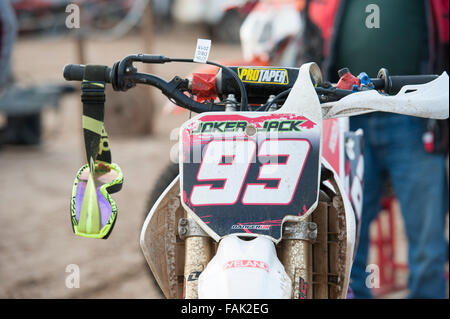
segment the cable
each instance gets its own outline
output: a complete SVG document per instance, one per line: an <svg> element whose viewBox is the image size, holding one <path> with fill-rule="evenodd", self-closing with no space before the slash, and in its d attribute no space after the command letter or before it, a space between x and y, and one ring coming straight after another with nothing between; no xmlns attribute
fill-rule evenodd
<svg viewBox="0 0 450 319"><path fill-rule="evenodd" d="M229 67L221 65L221 64L213 62L207 61L206 64L208 64L216 66L225 70L235 79L239 87L241 96L241 102L240 111L248 111L248 99L244 84L243 83L236 73L232 71ZM181 62L198 63L193 60L194 59L167 58L169 59L165 62Z"/></svg>
<svg viewBox="0 0 450 319"><path fill-rule="evenodd" d="M290 93L291 89L291 88L288 89L280 93L274 97L271 101L267 102L263 105L260 107L256 109L256 111L260 111L261 109L265 111L267 111L271 105L275 103L280 99L286 96Z"/></svg>

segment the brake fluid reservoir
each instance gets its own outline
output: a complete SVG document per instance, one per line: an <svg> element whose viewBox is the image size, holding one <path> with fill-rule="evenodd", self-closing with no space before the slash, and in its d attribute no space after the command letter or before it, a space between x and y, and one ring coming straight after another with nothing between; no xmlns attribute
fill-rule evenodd
<svg viewBox="0 0 450 319"><path fill-rule="evenodd" d="M199 277L198 288L198 297L218 299L230 298L243 299L247 298L252 299L258 298L285 299L291 298L292 285L290 280L277 256L273 241L261 236L251 240L242 240L235 235L231 235L222 239L220 243L216 254Z"/></svg>

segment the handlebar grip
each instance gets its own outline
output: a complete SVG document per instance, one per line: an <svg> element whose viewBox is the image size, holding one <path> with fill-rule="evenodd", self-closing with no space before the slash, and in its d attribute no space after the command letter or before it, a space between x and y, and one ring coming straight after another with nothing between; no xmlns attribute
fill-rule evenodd
<svg viewBox="0 0 450 319"><path fill-rule="evenodd" d="M424 84L432 81L439 77L437 76L439 75L412 75L408 76L389 76L388 81L388 86L386 92L387 93L393 95L391 94L396 94L400 91L403 86L408 85Z"/></svg>
<svg viewBox="0 0 450 319"><path fill-rule="evenodd" d="M81 64L67 64L64 68L63 74L64 78L68 81L82 81L84 77L86 66ZM107 83L111 83L111 68L104 66L96 66L95 70L97 74L94 74L95 78L97 78Z"/></svg>
<svg viewBox="0 0 450 319"><path fill-rule="evenodd" d="M68 64L64 66L63 77L68 81L82 81L84 75L85 65L77 64Z"/></svg>

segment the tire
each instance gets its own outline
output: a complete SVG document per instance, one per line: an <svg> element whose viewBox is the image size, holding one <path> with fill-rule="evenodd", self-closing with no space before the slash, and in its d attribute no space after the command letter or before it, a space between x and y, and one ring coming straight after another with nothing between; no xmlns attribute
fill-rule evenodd
<svg viewBox="0 0 450 319"><path fill-rule="evenodd" d="M144 220L159 197L170 184L179 174L179 167L178 163L169 163L160 175L156 181L154 186L148 197L145 213Z"/></svg>
<svg viewBox="0 0 450 319"><path fill-rule="evenodd" d="M144 221L147 216L149 212L159 197L174 179L178 176L179 172L179 168L178 163L169 163L157 179L155 184L153 188L148 197L146 208L144 215ZM150 278L158 289L162 296L164 295L157 282L146 260L144 260L145 267Z"/></svg>

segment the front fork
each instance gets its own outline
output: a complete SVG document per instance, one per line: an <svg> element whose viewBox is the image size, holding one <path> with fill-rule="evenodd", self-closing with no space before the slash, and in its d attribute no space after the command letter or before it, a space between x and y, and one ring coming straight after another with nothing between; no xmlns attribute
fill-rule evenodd
<svg viewBox="0 0 450 319"><path fill-rule="evenodd" d="M196 222L189 218L180 218L178 226L178 231L181 239L185 239L185 254L184 279L183 298L188 299L198 299L198 278L201 273L206 267L209 262L212 258L214 254L213 250L214 246L211 238L200 228Z"/></svg>
<svg viewBox="0 0 450 319"><path fill-rule="evenodd" d="M280 243L278 250L278 255L280 260L284 266L286 272L290 278L292 283L292 299L312 299L311 286L313 273L312 272L312 241L316 239L317 235L317 224L310 221L311 219L309 215L307 218L299 222L289 222L284 224L283 231L283 239Z"/></svg>
<svg viewBox="0 0 450 319"><path fill-rule="evenodd" d="M283 239L278 246L278 255L287 273L291 279L293 291L292 298L297 299L334 299L342 297L343 281L343 276L341 255L342 249L346 242L344 219L341 201L337 195L319 202L315 211L303 221L295 223L286 223L283 232Z"/></svg>
<svg viewBox="0 0 450 319"><path fill-rule="evenodd" d="M312 266L312 242L317 238L317 224L310 221L312 217L309 217L300 222L290 223L286 223L283 230L283 240L278 249L278 253L280 260L285 267L285 270L292 282L293 293L292 297L295 299L312 299L312 293L310 289L313 275ZM191 219L187 218L183 218L179 220L178 231L181 238L185 240L184 288L183 289L183 297L186 299L198 299L198 278L201 273L206 267L214 254L214 245L211 238Z"/></svg>
<svg viewBox="0 0 450 319"><path fill-rule="evenodd" d="M338 220L342 218L337 205L336 198L320 201L315 211L309 216L298 222L286 222L283 227L283 240L276 246L278 256L292 282L292 299L320 299L337 298L340 294L340 284L341 278L339 268L338 251L342 241L337 239L343 235L344 226L339 225ZM210 236L203 231L194 220L187 218L180 218L178 226L178 231L181 238L185 240L184 284L183 297L187 299L198 299L198 278L215 254L216 246Z"/></svg>

